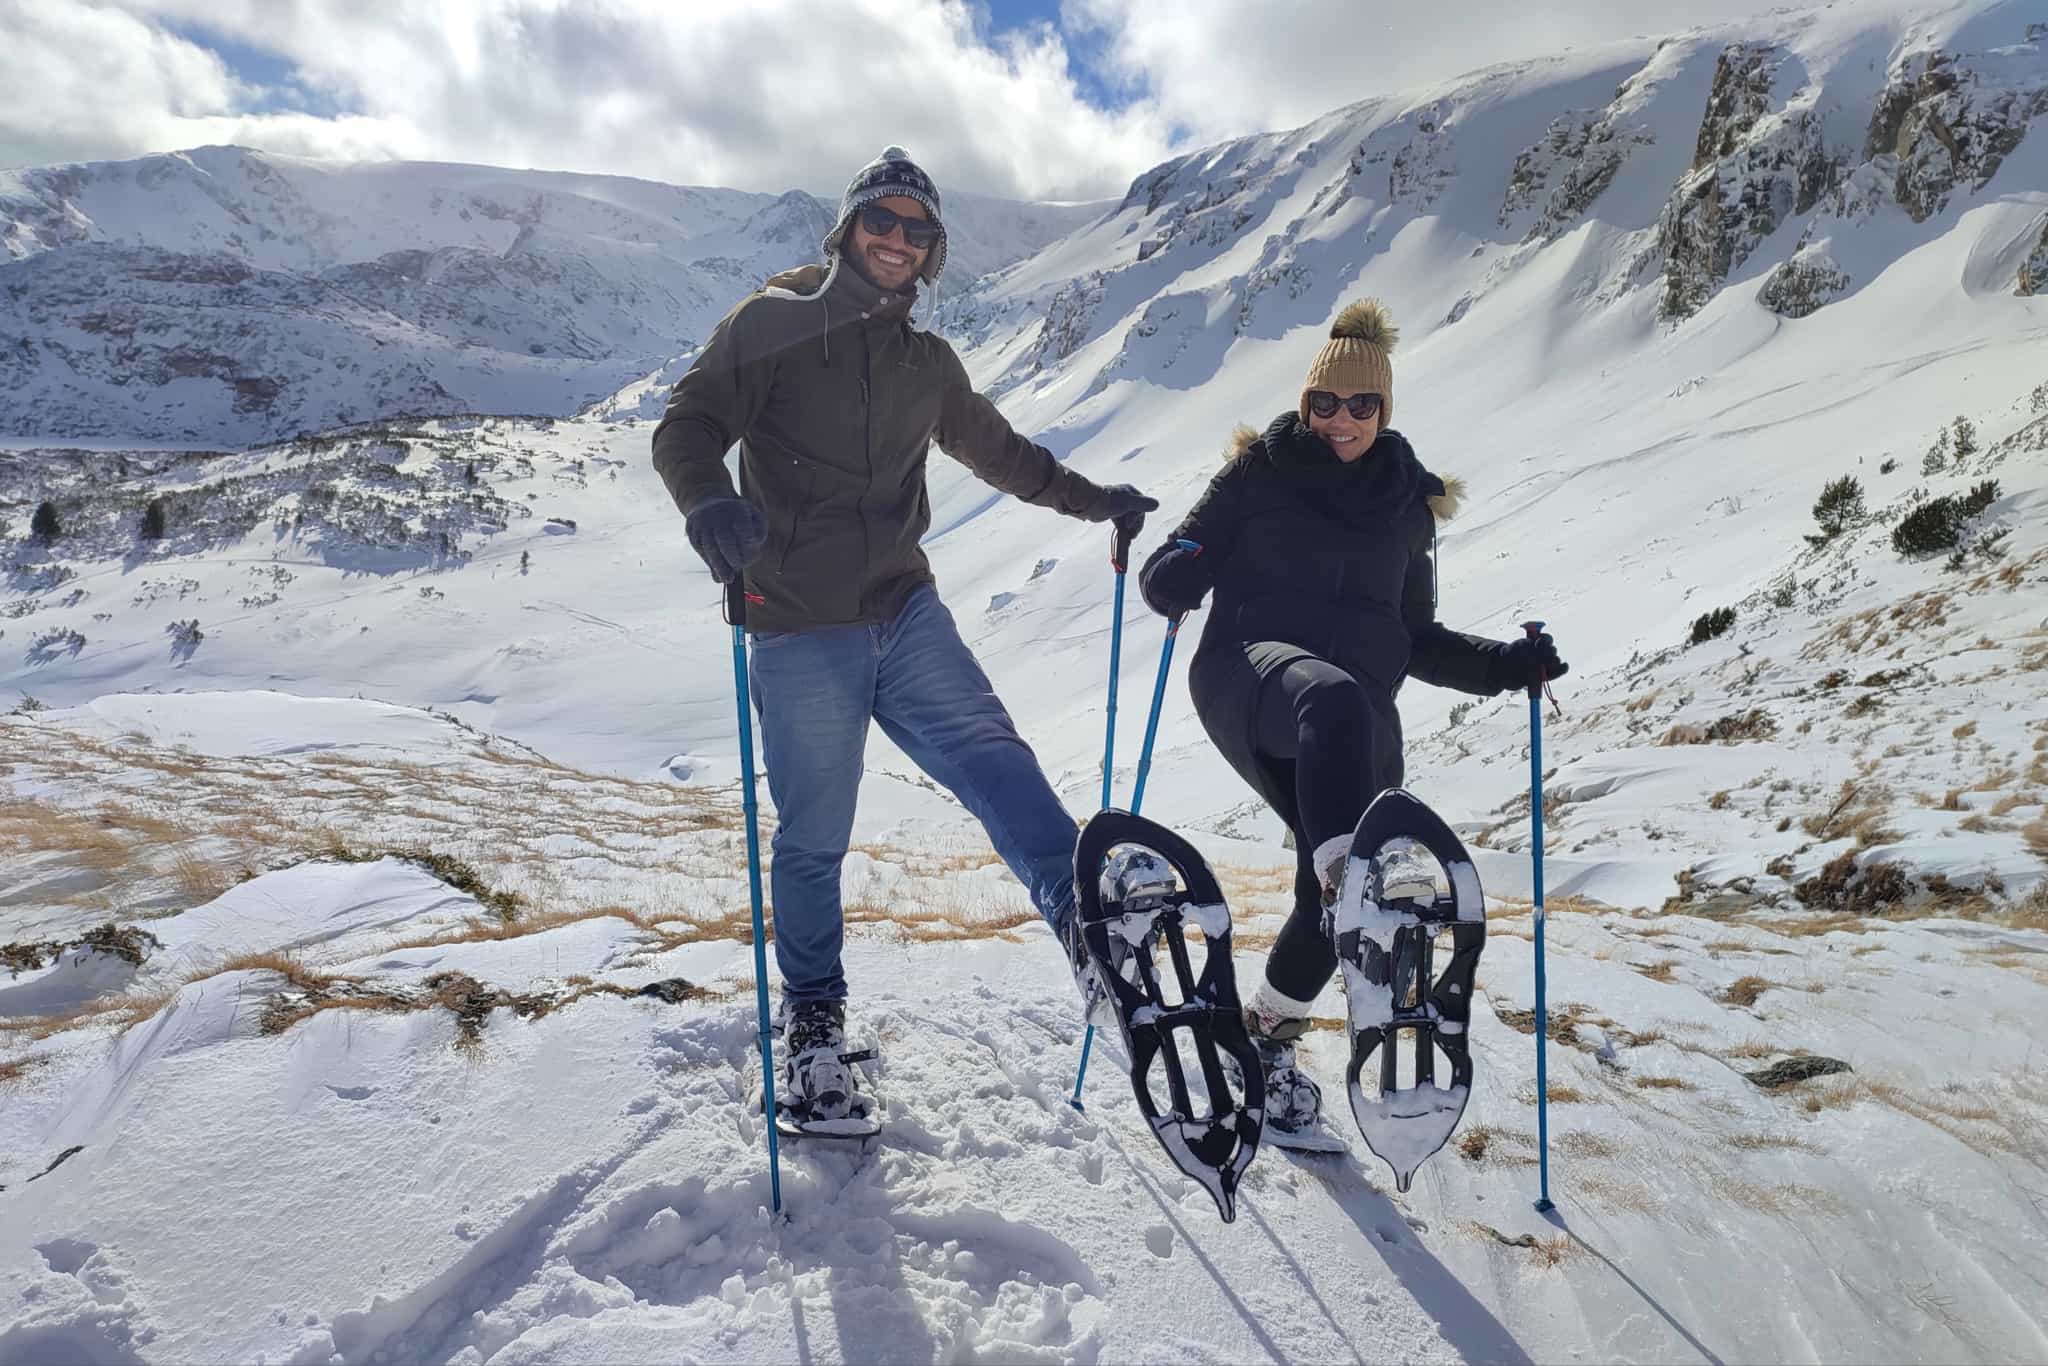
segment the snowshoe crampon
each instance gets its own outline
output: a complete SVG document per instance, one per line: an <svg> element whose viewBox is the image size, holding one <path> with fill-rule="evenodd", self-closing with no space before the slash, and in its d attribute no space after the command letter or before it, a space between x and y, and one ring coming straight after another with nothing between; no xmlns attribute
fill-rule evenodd
<svg viewBox="0 0 2048 1366"><path fill-rule="evenodd" d="M1463 845L1442 819L1410 793L1392 788L1375 799L1357 825L1336 902L1328 913L1328 925L1340 965L1347 1004L1351 1048L1346 1077L1352 1113L1369 1148L1393 1169L1398 1190L1406 1192L1416 1170L1448 1141L1466 1109L1472 1074L1467 1031L1475 973L1485 939L1485 910L1479 878ZM1439 1055L1449 1074L1439 1085Z"/></svg>
<svg viewBox="0 0 2048 1366"><path fill-rule="evenodd" d="M1114 808L1095 815L1082 830L1075 854L1075 885L1084 944L1109 990L1130 1066L1134 1095L1153 1133L1177 1167L1209 1190L1225 1223L1234 1220L1237 1184L1256 1153L1263 1123L1263 1071L1244 1029L1232 966L1229 913L1214 875L1196 850L1169 829ZM1204 960L1197 976L1184 934L1193 928L1203 937ZM1238 1065L1226 1071L1226 1054ZM1171 972L1159 970L1162 955Z"/></svg>

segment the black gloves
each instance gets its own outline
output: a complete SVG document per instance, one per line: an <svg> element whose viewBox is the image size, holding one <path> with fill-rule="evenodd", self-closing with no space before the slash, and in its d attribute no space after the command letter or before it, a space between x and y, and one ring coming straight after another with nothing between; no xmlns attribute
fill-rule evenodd
<svg viewBox="0 0 2048 1366"><path fill-rule="evenodd" d="M715 498L702 504L686 516L686 532L692 546L704 561L715 579L722 584L732 583L760 553L766 538L766 524L760 513L746 499L736 498Z"/></svg>
<svg viewBox="0 0 2048 1366"><path fill-rule="evenodd" d="M1493 680L1497 691L1524 689L1539 679L1550 680L1563 676L1570 668L1559 655L1552 637L1547 632L1533 637L1525 636L1503 644L1496 657Z"/></svg>
<svg viewBox="0 0 2048 1366"><path fill-rule="evenodd" d="M1209 567L1200 560L1201 550L1181 543L1168 543L1150 558L1139 576L1141 592L1148 606L1157 613L1170 619L1192 611L1198 607L1211 585Z"/></svg>
<svg viewBox="0 0 2048 1366"><path fill-rule="evenodd" d="M1103 487L1104 498L1100 506L1102 514L1093 520L1113 521L1127 538L1134 539L1142 529L1145 514L1160 507L1157 500L1143 494L1132 485L1123 484Z"/></svg>

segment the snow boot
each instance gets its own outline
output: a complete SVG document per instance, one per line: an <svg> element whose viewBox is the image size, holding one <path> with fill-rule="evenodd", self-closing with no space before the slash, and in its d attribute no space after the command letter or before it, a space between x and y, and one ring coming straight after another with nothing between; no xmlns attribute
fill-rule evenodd
<svg viewBox="0 0 2048 1366"><path fill-rule="evenodd" d="M840 1056L845 1050L844 1000L805 1002L789 1010L784 1030L785 1058L779 1106L807 1121L841 1119L850 1115L855 1088L851 1072Z"/></svg>
<svg viewBox="0 0 2048 1366"><path fill-rule="evenodd" d="M1265 1138L1279 1148L1310 1152L1343 1152L1347 1145L1322 1125L1320 1086L1297 1066L1295 1044L1310 1027L1306 1010L1263 981L1242 1012L1247 1034L1265 1072Z"/></svg>

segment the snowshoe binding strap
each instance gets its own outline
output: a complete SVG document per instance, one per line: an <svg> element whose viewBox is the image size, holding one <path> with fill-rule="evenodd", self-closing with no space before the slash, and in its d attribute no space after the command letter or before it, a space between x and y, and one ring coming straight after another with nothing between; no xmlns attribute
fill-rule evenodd
<svg viewBox="0 0 2048 1366"><path fill-rule="evenodd" d="M1469 1097L1472 1069L1467 1033L1477 964L1485 941L1484 900L1477 873L1463 845L1440 817L1408 792L1393 788L1376 798L1358 824L1340 893L1328 917L1345 987L1352 1044L1345 1078L1353 1115L1369 1148L1393 1169L1398 1191L1407 1191L1415 1171L1447 1142L1459 1123ZM1444 868L1450 891L1381 899L1381 851L1400 838L1419 844ZM1412 1040L1412 1078L1406 1086L1400 1080L1401 1048ZM1451 1072L1444 1085L1437 1084L1437 1052L1447 1058ZM1439 939L1449 934L1449 959L1438 972ZM1376 1083L1370 1095L1360 1078L1374 1074Z"/></svg>
<svg viewBox="0 0 2048 1366"><path fill-rule="evenodd" d="M1110 993L1130 1065L1134 1095L1155 1137L1178 1168L1209 1190L1225 1223L1234 1220L1236 1187L1257 1150L1263 1124L1264 1072L1244 1028L1232 965L1229 914L1214 875L1196 850L1172 831L1125 811L1111 809L1095 815L1082 830L1075 853L1075 886L1083 941ZM1205 939L1206 957L1199 978L1194 971L1183 934L1193 926ZM1178 998L1170 1001L1154 953L1165 948ZM1164 1084L1164 1106L1151 1081L1156 1067ZM1117 852L1128 847L1149 852L1151 860ZM1188 1058L1198 1063L1198 1076L1189 1076ZM1225 1054L1238 1065L1226 1073Z"/></svg>

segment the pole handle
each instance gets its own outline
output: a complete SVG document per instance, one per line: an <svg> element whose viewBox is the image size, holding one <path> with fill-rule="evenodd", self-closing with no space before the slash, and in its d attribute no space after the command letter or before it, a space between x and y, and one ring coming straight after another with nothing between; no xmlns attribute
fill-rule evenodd
<svg viewBox="0 0 2048 1366"><path fill-rule="evenodd" d="M1123 575L1127 569L1129 553L1134 537L1135 529L1127 524L1122 518L1112 522L1112 550L1110 562L1117 575Z"/></svg>
<svg viewBox="0 0 2048 1366"><path fill-rule="evenodd" d="M724 586L724 614L726 623L732 626L744 628L746 621L746 605L747 597L744 586L744 580L737 576Z"/></svg>
<svg viewBox="0 0 2048 1366"><path fill-rule="evenodd" d="M1532 677L1526 686L1527 695L1533 700L1540 699L1547 677L1539 663L1532 671ZM1545 624L1542 620L1530 620L1521 624L1527 638L1533 640L1542 634Z"/></svg>

